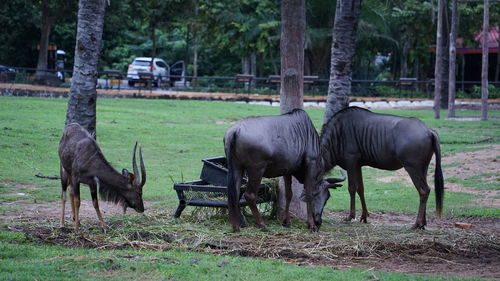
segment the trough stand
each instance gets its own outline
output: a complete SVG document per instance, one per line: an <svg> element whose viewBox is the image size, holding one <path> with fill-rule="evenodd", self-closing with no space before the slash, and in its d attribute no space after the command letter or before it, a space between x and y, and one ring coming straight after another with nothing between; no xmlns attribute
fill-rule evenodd
<svg viewBox="0 0 500 281"><path fill-rule="evenodd" d="M174 215L176 218L180 217L186 206L194 206L211 207L228 208L227 199L227 165L225 157L215 157L211 158L202 159L203 165L202 171L199 180L177 183L174 184L174 189L177 193L179 204ZM257 204L274 201L276 200L276 196L268 184L262 184L257 199ZM247 177L243 177L242 186L240 193L240 197L244 193L245 189L244 185L247 181ZM241 207L249 205L244 198L240 198L239 206Z"/></svg>

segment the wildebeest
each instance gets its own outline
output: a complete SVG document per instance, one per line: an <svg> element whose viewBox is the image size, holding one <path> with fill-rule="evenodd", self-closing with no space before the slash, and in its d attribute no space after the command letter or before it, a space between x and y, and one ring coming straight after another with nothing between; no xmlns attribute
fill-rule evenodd
<svg viewBox="0 0 500 281"><path fill-rule="evenodd" d="M426 204L430 191L426 178L429 164L433 154L435 154L435 182L436 214L441 216L444 195L443 178L441 167L440 144L437 133L428 127L421 121L415 118L408 118L386 114L379 114L357 107L349 107L336 113L323 125L321 133L321 147L325 171L338 165L348 172L348 188L350 196L350 213L345 220L349 221L355 218L355 193L358 193L362 206L361 221L367 222L368 213L364 196L364 188L362 179L361 166L367 166L387 170L395 170L403 168L407 171L420 196L420 204L418 214L414 228L423 228L426 224Z"/></svg>
<svg viewBox="0 0 500 281"><path fill-rule="evenodd" d="M80 205L80 183L87 184L90 188L93 205L96 211L99 220L102 227L106 226L105 225L98 206L97 189L97 185L102 199L121 204L125 213L127 207L133 208L138 212L144 212L144 207L142 196L143 187L146 181L146 171L143 160L141 148L139 148L139 154L141 170L141 179L139 178L136 157L137 142L134 147L132 159L133 169L134 173L130 173L125 169L120 173L114 169L110 163L106 160L97 143L87 130L78 124L73 123L68 125L63 134L59 146L60 168L62 189L61 194L62 211L60 223L62 228L64 225L66 194L67 189L70 185L70 199L75 227L77 231L80 225L79 211Z"/></svg>
<svg viewBox="0 0 500 281"><path fill-rule="evenodd" d="M249 117L239 121L227 130L224 137L224 144L228 167L228 202L229 216L233 231L238 232L240 227L239 210L240 189L242 177L246 171L248 183L244 196L258 225L262 228L266 227L256 207L256 198L262 177L270 178L284 176L286 202L283 223L286 227L290 225L289 206L292 196L291 183L291 175L304 185L305 200L307 205L307 222L310 229L314 232L321 224L321 217L323 208L329 196L328 188L335 188L342 179L331 178L324 182L320 163L319 137L309 117L305 111L296 109L289 113L277 116L271 116Z"/></svg>

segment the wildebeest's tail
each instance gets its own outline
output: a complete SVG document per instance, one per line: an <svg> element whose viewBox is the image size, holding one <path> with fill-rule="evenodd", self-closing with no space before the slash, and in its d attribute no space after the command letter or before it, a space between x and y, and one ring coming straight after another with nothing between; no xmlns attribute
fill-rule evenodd
<svg viewBox="0 0 500 281"><path fill-rule="evenodd" d="M435 183L436 210L437 217L441 217L443 205L444 193L444 180L442 171L441 166L441 158L440 143L439 138L436 132L432 131L432 142L433 148L435 155L435 175L434 179Z"/></svg>
<svg viewBox="0 0 500 281"><path fill-rule="evenodd" d="M239 217L240 212L239 207L239 186L236 185L237 181L236 177L238 173L234 173L236 168L233 161L234 153L237 137L237 131L233 131L228 134L224 140L225 142L225 149L227 165L228 168L227 179L228 204L229 218L231 224L235 232L239 231L240 220Z"/></svg>

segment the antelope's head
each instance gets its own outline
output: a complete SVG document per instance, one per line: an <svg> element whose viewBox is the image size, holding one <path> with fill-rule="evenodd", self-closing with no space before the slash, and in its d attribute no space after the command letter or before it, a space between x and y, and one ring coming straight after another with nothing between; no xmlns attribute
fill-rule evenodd
<svg viewBox="0 0 500 281"><path fill-rule="evenodd" d="M141 172L141 176L139 178L139 174L136 161L137 141L133 150L132 162L133 166L133 173L131 173L126 169L122 169L122 175L127 178L128 183L127 186L127 191L124 195L125 202L124 203L124 214L127 207L133 208L135 210L140 213L144 212L144 205L142 197L143 187L146 182L146 171L142 155L142 150L139 146L139 156Z"/></svg>

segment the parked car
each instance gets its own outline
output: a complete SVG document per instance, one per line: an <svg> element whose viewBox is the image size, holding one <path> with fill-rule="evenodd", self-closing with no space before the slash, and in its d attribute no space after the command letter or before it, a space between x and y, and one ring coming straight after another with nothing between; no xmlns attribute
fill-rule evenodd
<svg viewBox="0 0 500 281"><path fill-rule="evenodd" d="M153 82L153 86L157 86L162 82L168 82L167 74L169 74L169 67L167 63L162 59L158 58L154 58L153 65L151 67L151 57L136 57L133 61L128 67L127 76L129 86L133 87L137 82L141 82L145 83L146 81L140 79L139 73L143 72L147 72L152 73L154 77Z"/></svg>
<svg viewBox="0 0 500 281"><path fill-rule="evenodd" d="M7 67L9 66L0 65L0 82L14 82L17 74L17 70L13 68Z"/></svg>

